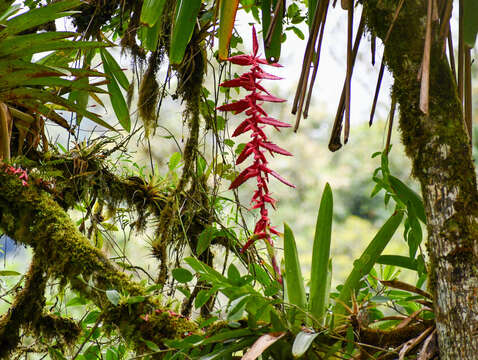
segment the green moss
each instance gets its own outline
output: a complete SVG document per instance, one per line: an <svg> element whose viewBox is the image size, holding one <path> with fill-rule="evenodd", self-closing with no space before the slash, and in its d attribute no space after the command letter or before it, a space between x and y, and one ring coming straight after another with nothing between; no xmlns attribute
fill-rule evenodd
<svg viewBox="0 0 478 360"><path fill-rule="evenodd" d="M21 243L31 246L35 253L35 257L43 264L42 271L48 271L49 276L60 279L63 285L69 282L73 288L81 293L85 297L90 299L105 311L103 316L108 319L123 332L136 339L143 338L148 339L148 335L142 333L142 323L140 319L140 315L161 307L154 299L147 298L143 303L113 306L106 297L104 290L116 288L119 292L131 295L144 295L145 291L142 287L132 281L123 273L117 270L100 251L91 245L88 240L80 234L69 217L46 193L37 191L34 187L23 187L17 178L8 175L0 172L0 211L2 215L0 227L7 230L7 234ZM186 319L174 317L165 311L155 328L161 330L154 339L179 336L185 329L189 330L196 328L195 324ZM85 279L93 280L94 288L87 285L77 278L80 274ZM41 314L43 305L39 304L35 313ZM12 218L17 219L13 224L7 220Z"/></svg>
<svg viewBox="0 0 478 360"><path fill-rule="evenodd" d="M400 106L400 128L403 142L408 156L412 159L414 176L420 181L427 213L442 213L450 204L442 204L430 198L429 189L442 183L444 187L443 191L457 191L457 197L452 204L456 214L438 229L431 221L428 225L428 233L441 238L453 245L456 249L450 256L449 262L458 265L468 260L478 235L478 228L469 220L478 217L476 182L475 172L471 156L471 149L463 118L461 105L457 95L456 85L450 67L442 53L441 40L434 38L431 52L429 105L429 114L425 115L419 110L420 84L418 77L423 56L426 16L426 1L405 1L385 47L385 62L394 77L393 94ZM383 39L389 30L397 2L385 0L363 1L367 25L371 32ZM431 285L435 284L435 267L438 256L434 247L436 244L434 239L427 247L431 256Z"/></svg>

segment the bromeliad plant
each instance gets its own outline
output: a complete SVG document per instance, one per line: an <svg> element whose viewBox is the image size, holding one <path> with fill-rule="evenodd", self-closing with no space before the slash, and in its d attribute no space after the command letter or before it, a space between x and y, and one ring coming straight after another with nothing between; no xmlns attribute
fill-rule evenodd
<svg viewBox="0 0 478 360"><path fill-rule="evenodd" d="M272 157L275 153L289 156L293 154L270 142L263 129L267 124L278 130L282 127L290 127L290 125L269 116L261 106L262 102L280 103L286 101L270 94L260 83L262 79L277 80L282 78L263 71L260 66L261 64L275 66L281 66L277 64L270 64L264 59L258 57L258 42L254 26L252 31L253 39L253 53L249 55L238 55L230 57L226 60L236 65L251 66L251 70L237 78L225 82L219 85L225 87L241 87L250 92L246 97L235 102L218 107L221 111L232 111L236 114L244 112L248 117L234 130L233 137L250 132L251 139L243 149L236 161L236 165L241 164L252 155L254 160L252 164L240 173L230 185L230 189L236 189L250 178L256 178L257 188L252 197L252 209L260 209L260 218L255 225L254 233L240 251L245 252L256 240L265 239L274 269L280 280L280 271L273 252L273 243L271 235L279 235L278 231L271 225L268 212L268 204L275 208L275 199L272 198L268 187L269 174L290 187L295 187L276 172L268 167L268 162L266 156L267 151Z"/></svg>

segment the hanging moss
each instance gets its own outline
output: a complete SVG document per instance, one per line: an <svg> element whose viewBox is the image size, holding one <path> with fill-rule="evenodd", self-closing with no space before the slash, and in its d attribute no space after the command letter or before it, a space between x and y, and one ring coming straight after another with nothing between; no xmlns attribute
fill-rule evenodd
<svg viewBox="0 0 478 360"><path fill-rule="evenodd" d="M138 107L140 116L143 122L146 137L149 138L152 131L154 133L157 126L157 108L159 93L159 85L156 79L156 75L158 68L158 55L156 52L151 54L147 70L143 75L139 90Z"/></svg>

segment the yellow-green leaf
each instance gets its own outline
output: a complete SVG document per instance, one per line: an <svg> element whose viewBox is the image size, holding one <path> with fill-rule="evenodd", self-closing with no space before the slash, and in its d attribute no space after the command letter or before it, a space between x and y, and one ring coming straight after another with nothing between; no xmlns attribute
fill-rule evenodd
<svg viewBox="0 0 478 360"><path fill-rule="evenodd" d="M229 46L232 34L233 29L238 6L240 0L220 0L218 5L220 10L219 11L220 16L218 33L219 39L219 60L225 60L228 56L229 50Z"/></svg>

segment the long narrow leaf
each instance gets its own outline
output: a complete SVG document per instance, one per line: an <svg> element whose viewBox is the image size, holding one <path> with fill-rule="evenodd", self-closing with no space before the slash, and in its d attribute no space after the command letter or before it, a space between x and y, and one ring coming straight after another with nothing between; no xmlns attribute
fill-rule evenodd
<svg viewBox="0 0 478 360"><path fill-rule="evenodd" d="M309 30L310 30L313 24L313 20L317 9L318 0L309 0L308 3L308 17L307 22L309 26Z"/></svg>
<svg viewBox="0 0 478 360"><path fill-rule="evenodd" d="M326 306L327 288L327 284L331 238L332 221L333 215L333 197L330 185L327 183L324 189L318 214L314 239L312 258L311 278L310 287L310 300L309 309L312 315L318 320L323 321Z"/></svg>
<svg viewBox="0 0 478 360"><path fill-rule="evenodd" d="M37 8L31 10L25 13L19 15L11 19L7 23L7 28L2 32L0 36L3 35L3 32L10 34L16 34L28 29L34 28L35 27L57 19L63 17L74 14L75 12L65 11L77 7L84 2L80 0L68 0L64 1L61 1Z"/></svg>
<svg viewBox="0 0 478 360"><path fill-rule="evenodd" d="M426 223L426 216L424 206L421 198L419 195L397 178L391 175L388 176L391 185L393 189L404 204L410 204L413 206L417 216L425 225Z"/></svg>
<svg viewBox="0 0 478 360"><path fill-rule="evenodd" d="M65 107L68 111L76 112L88 118L98 124L108 129L115 131L115 129L95 114L86 110L82 109L72 102L64 98L55 95L47 91L31 88L18 88L7 92L0 93L0 98L9 101L15 101L27 99L34 99L40 102L56 104Z"/></svg>
<svg viewBox="0 0 478 360"><path fill-rule="evenodd" d="M44 44L40 44L33 42L31 47L18 49L18 51L11 51L7 49L2 49L0 52L0 56L4 56L13 59L18 59L27 57L40 52L52 51L61 49L65 50L72 49L92 49L110 46L104 43L89 41L80 41L58 40L55 41L50 41Z"/></svg>
<svg viewBox="0 0 478 360"><path fill-rule="evenodd" d="M182 62L185 52L186 47L191 39L201 5L202 1L200 0L178 0L177 3L173 26L170 44L169 60L171 64L179 64Z"/></svg>
<svg viewBox="0 0 478 360"><path fill-rule="evenodd" d="M142 7L140 19L141 23L145 24L150 28L154 26L158 23L161 18L166 0L145 0Z"/></svg>
<svg viewBox="0 0 478 360"><path fill-rule="evenodd" d="M220 16L218 33L219 39L219 59L224 60L228 57L230 40L231 38L233 29L238 6L239 4L239 0L220 0L219 4L220 8Z"/></svg>
<svg viewBox="0 0 478 360"><path fill-rule="evenodd" d="M107 93L106 91L98 87L88 84L87 78L82 78L78 80L74 81L68 80L62 78L56 77L45 77L41 78L36 78L27 80L20 85L37 85L46 86L67 88L79 90L90 91L98 93Z"/></svg>
<svg viewBox="0 0 478 360"><path fill-rule="evenodd" d="M476 36L478 32L478 1L474 0L464 0L463 11L463 29L464 41L471 49L475 44Z"/></svg>
<svg viewBox="0 0 478 360"><path fill-rule="evenodd" d="M385 265L389 265L396 266L409 269L412 270L417 271L417 260L413 260L408 257L396 255L382 255L377 259L377 263Z"/></svg>
<svg viewBox="0 0 478 360"><path fill-rule="evenodd" d="M105 72L109 77L109 81L107 85L108 91L110 95L110 100L114 111L119 122L123 129L129 132L131 129L131 123L128 106L114 75L114 70L102 51L101 56L103 63L103 67Z"/></svg>
<svg viewBox="0 0 478 360"><path fill-rule="evenodd" d="M285 272L285 277L287 285L288 298L290 303L306 311L306 297L304 285L304 280L302 274L295 241L293 233L289 226L284 223L284 250Z"/></svg>
<svg viewBox="0 0 478 360"><path fill-rule="evenodd" d="M333 311L335 318L335 326L343 320L342 316L345 314L345 305L349 304L353 292L357 289L362 277L368 274L389 242L401 223L403 218L403 212L397 212L391 216L379 231L362 254L359 259L354 262L353 269L347 278L345 284L341 290Z"/></svg>
<svg viewBox="0 0 478 360"><path fill-rule="evenodd" d="M282 0L262 0L262 16L263 28L264 46L266 57L269 63L273 63L278 61L280 57L281 50L282 36L282 23L284 12ZM271 14L273 14L276 7L278 1L281 1L280 9L277 15L279 17L275 22L274 30L270 36L269 43L267 43L267 34L272 21Z"/></svg>
<svg viewBox="0 0 478 360"><path fill-rule="evenodd" d="M114 77L117 81L120 86L126 91L128 91L130 85L128 80L124 72L111 54L104 48L100 49L100 50L102 57L108 64L108 66L111 71L112 72L108 75L113 75Z"/></svg>

